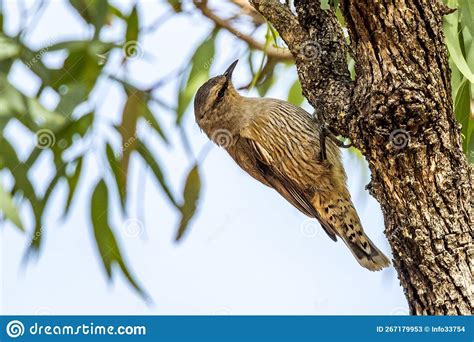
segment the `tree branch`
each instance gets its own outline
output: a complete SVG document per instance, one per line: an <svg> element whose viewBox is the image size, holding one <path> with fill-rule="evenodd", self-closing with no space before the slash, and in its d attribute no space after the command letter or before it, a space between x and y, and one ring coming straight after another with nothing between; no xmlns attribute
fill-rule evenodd
<svg viewBox="0 0 474 342"><path fill-rule="evenodd" d="M307 37L306 33L301 28L295 15L285 6L276 0L250 0L250 2L254 7L258 11L275 27L294 55L298 51L298 47L306 41Z"/></svg>
<svg viewBox="0 0 474 342"><path fill-rule="evenodd" d="M240 7L240 13L250 17L256 26L266 23L266 19L257 11L255 9L249 2L248 0L230 0L232 3L239 7Z"/></svg>
<svg viewBox="0 0 474 342"><path fill-rule="evenodd" d="M200 10L203 15L213 21L216 25L225 29L240 39L245 42L251 47L258 50L265 51L268 56L281 60L288 60L293 59L293 57L289 50L284 48L276 48L272 46L267 46L265 49L265 44L257 41L233 27L229 21L222 18L218 16L211 10L207 6L206 1L194 0L193 2L196 7Z"/></svg>

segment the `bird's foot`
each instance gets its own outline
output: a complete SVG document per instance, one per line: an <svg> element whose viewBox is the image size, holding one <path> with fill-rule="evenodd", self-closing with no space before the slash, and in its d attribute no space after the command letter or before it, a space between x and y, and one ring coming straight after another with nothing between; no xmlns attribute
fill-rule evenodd
<svg viewBox="0 0 474 342"><path fill-rule="evenodd" d="M326 144L326 139L329 138L339 147L342 148L349 148L353 146L353 144L352 143L346 144L342 141L340 141L337 137L330 129L327 124L322 124L320 132L320 155L319 157L321 161L326 161L327 159Z"/></svg>

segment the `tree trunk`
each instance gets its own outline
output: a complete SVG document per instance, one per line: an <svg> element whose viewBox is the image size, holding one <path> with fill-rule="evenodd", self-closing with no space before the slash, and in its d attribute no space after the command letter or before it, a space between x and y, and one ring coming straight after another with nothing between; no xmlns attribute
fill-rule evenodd
<svg viewBox="0 0 474 342"><path fill-rule="evenodd" d="M440 0L341 0L341 7L350 37L350 45L346 44L341 28L332 10L321 10L319 0L294 0L297 16L277 0L252 0L253 6L272 23L284 39L295 58L304 94L323 120L338 133L350 138L368 161L372 176L368 189L381 205L385 220L385 232L393 252L394 264L405 292L412 314L436 315L443 314L470 314L474 313L473 178L474 173L463 153L461 146L460 126L454 118L451 94L450 73L442 28L443 15L450 12ZM346 60L349 52L356 62L356 79L351 81Z"/></svg>

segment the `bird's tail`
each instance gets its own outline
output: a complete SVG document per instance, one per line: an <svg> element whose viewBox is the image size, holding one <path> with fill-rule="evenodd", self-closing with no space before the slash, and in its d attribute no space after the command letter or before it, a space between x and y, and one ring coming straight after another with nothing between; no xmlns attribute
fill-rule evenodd
<svg viewBox="0 0 474 342"><path fill-rule="evenodd" d="M389 267L390 263L389 259L382 253L368 237L363 231L362 234L356 241L350 239L350 237L346 235L341 236L343 240L350 250L360 265L372 271L378 271L385 267Z"/></svg>
<svg viewBox="0 0 474 342"><path fill-rule="evenodd" d="M314 204L320 215L321 222L323 226L330 227L337 235L341 237L352 253L360 265L372 271L377 271L390 265L390 261L375 245L364 232L357 213L348 194L342 198L331 198L332 196L324 198L314 198Z"/></svg>

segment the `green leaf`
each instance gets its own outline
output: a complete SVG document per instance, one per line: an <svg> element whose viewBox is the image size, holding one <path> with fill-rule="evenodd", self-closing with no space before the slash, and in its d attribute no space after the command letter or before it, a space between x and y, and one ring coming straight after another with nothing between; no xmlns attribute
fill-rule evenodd
<svg viewBox="0 0 474 342"><path fill-rule="evenodd" d="M79 157L79 158L74 171L72 175L67 177L69 191L67 199L64 213L64 217L66 217L69 212L70 206L76 192L77 185L79 181L82 169L83 161L83 156Z"/></svg>
<svg viewBox="0 0 474 342"><path fill-rule="evenodd" d="M329 0L321 0L320 8L324 10L329 10L330 8Z"/></svg>
<svg viewBox="0 0 474 342"><path fill-rule="evenodd" d="M472 1L466 0L461 0L459 9L461 17L461 34L463 41L464 48L467 64L471 67L471 71L474 66L474 5ZM471 98L474 99L474 86L471 85Z"/></svg>
<svg viewBox="0 0 474 342"><path fill-rule="evenodd" d="M104 25L107 16L108 4L107 0L69 0L70 3L81 17L88 23L93 24L96 30L94 35L96 39L99 37L100 29Z"/></svg>
<svg viewBox="0 0 474 342"><path fill-rule="evenodd" d="M57 168L55 176L53 177L48 186L46 190L44 195L40 201L43 209L45 208L54 190L58 184L61 179L66 176L65 170L67 165L68 164L64 163Z"/></svg>
<svg viewBox="0 0 474 342"><path fill-rule="evenodd" d="M100 35L101 28L103 27L106 22L108 7L108 1L106 0L95 0L95 6L94 11L90 11L93 13L93 23L95 28L94 37L96 39L98 39Z"/></svg>
<svg viewBox="0 0 474 342"><path fill-rule="evenodd" d="M49 52L64 50L68 50L70 52L76 52L81 51L83 52L87 50L94 53L105 53L109 51L113 48L118 48L122 47L118 44L111 43L109 42L85 40L70 40L66 41L63 41L52 44L43 49Z"/></svg>
<svg viewBox="0 0 474 342"><path fill-rule="evenodd" d="M169 143L168 139L164 133L161 128L161 126L150 109L147 103L143 102L143 107L141 111L141 113L146 122L158 133L165 143Z"/></svg>
<svg viewBox="0 0 474 342"><path fill-rule="evenodd" d="M165 193L169 200L176 208L180 207L175 199L165 178L161 170L159 163L155 159L152 154L140 140L138 140L137 145L137 151L145 161L147 165L149 165L156 178L162 189Z"/></svg>
<svg viewBox="0 0 474 342"><path fill-rule="evenodd" d="M465 79L457 93L455 100L455 107L456 119L460 122L462 126L461 131L463 138L463 148L468 157L470 153L469 148L470 142L473 134L474 126L474 120L471 119L471 112L470 83Z"/></svg>
<svg viewBox="0 0 474 342"><path fill-rule="evenodd" d="M2 92L0 92L0 117L16 117L29 128L36 130L36 125L39 125L53 129L60 126L65 123L66 120L64 116L57 112L47 110L36 98L28 97L11 85L8 81L5 75L0 74L0 84L2 84ZM28 126L28 121L31 124Z"/></svg>
<svg viewBox="0 0 474 342"><path fill-rule="evenodd" d="M264 97L271 87L275 84L276 80L275 73L275 68L278 62L275 58L268 58L262 69L258 70L253 82L256 82L256 87L258 92L261 97Z"/></svg>
<svg viewBox="0 0 474 342"><path fill-rule="evenodd" d="M27 68L37 75L45 84L49 84L52 71L55 70L49 68L42 62L42 58L44 54L48 51L49 47L47 45L39 50L35 51L31 50L27 46L23 45L21 47L20 57L19 55L21 61L25 66Z"/></svg>
<svg viewBox="0 0 474 342"><path fill-rule="evenodd" d="M21 162L18 158L16 152L12 146L5 137L0 136L0 167L3 168L5 167L9 169L11 173L15 180L14 188L13 189L13 193L21 192L25 198L29 199L32 203L36 203L36 194L32 184L28 177L28 172L29 168L27 164Z"/></svg>
<svg viewBox="0 0 474 342"><path fill-rule="evenodd" d="M63 164L57 167L56 173L52 179L49 183L47 188L43 197L31 203L35 214L35 229L31 237L28 252L37 251L40 249L43 236L43 230L42 223L45 209L54 190L57 186L59 182L65 175L65 170L66 164Z"/></svg>
<svg viewBox="0 0 474 342"><path fill-rule="evenodd" d="M127 58L133 58L140 57L141 52L140 50L141 48L138 42L139 36L139 19L136 5L135 5L126 20L127 24L127 28L125 38L125 44L122 48Z"/></svg>
<svg viewBox="0 0 474 342"><path fill-rule="evenodd" d="M17 57L20 53L21 48L19 44L12 39L5 36L0 33L0 46L2 47L0 50L0 61L7 59L12 59Z"/></svg>
<svg viewBox="0 0 474 342"><path fill-rule="evenodd" d="M137 11L137 7L138 6L134 5L131 12L126 21L127 23L126 38L126 42L134 42L138 41L139 25L139 20Z"/></svg>
<svg viewBox="0 0 474 342"><path fill-rule="evenodd" d="M458 31L459 27L459 12L457 11L444 17L443 25L446 38L446 43L451 57L453 61L459 70L470 82L474 83L474 74L469 67L465 58L463 54L459 39L459 35Z"/></svg>
<svg viewBox="0 0 474 342"><path fill-rule="evenodd" d="M0 136L0 169L5 167L9 169L15 181L12 193L15 194L21 194L25 200L29 202L33 210L35 226L35 229L32 235L31 242L28 251L33 250L39 250L41 239L41 219L44 207L43 204L44 202L38 198L33 186L28 177L28 172L31 166L28 162L24 163L19 160L14 149L4 136Z"/></svg>
<svg viewBox="0 0 474 342"><path fill-rule="evenodd" d="M288 98L288 102L289 102L297 106L299 106L304 102L304 98L302 94L302 91L301 84L298 78L296 80L291 87L289 91Z"/></svg>
<svg viewBox="0 0 474 342"><path fill-rule="evenodd" d="M459 6L459 10L461 17L461 23L463 27L467 27L471 37L474 35L474 4L469 0L460 0Z"/></svg>
<svg viewBox="0 0 474 342"><path fill-rule="evenodd" d="M110 14L111 14L123 20L126 20L127 18L118 8L111 5L109 5L109 10Z"/></svg>
<svg viewBox="0 0 474 342"><path fill-rule="evenodd" d="M454 100L456 97L457 93L465 79L464 77L458 69L451 58L449 58L449 66L451 70L451 81L452 99Z"/></svg>
<svg viewBox="0 0 474 342"><path fill-rule="evenodd" d="M188 107L198 88L209 79L209 71L213 61L215 52L215 39L218 31L214 30L210 37L203 41L195 51L191 61L191 70L186 80L184 77L183 80L184 81L178 96L177 117L176 122L180 125L185 111Z"/></svg>
<svg viewBox="0 0 474 342"><path fill-rule="evenodd" d="M100 44L92 44L92 43L81 49L71 51L65 60L62 68L54 70L51 74L50 80L48 84L59 93L63 94L66 89L67 92L72 85L82 84L85 87L87 95L93 89L103 67L103 62L100 55L107 51L106 47ZM85 96L80 100L84 101L88 98Z"/></svg>
<svg viewBox="0 0 474 342"><path fill-rule="evenodd" d="M111 266L116 257L117 249L117 245L114 237L109 225L108 220L109 209L108 206L108 192L107 187L104 181L100 180L93 193L91 203L91 218L93 225L93 230L98 249L108 276L110 278L112 274Z"/></svg>
<svg viewBox="0 0 474 342"><path fill-rule="evenodd" d="M20 218L17 207L14 203L10 193L4 189L4 188L0 181L0 212L17 227L24 232L25 230Z"/></svg>
<svg viewBox="0 0 474 342"><path fill-rule="evenodd" d="M137 118L142 117L160 136L167 145L169 143L168 139L162 129L160 124L151 110L148 103L149 101L150 95L147 93L138 89L123 81L119 81L123 86L125 90L129 97L133 94L138 98L137 105L136 114Z"/></svg>
<svg viewBox="0 0 474 342"><path fill-rule="evenodd" d="M267 74L268 69L264 70L269 66L271 61L269 60L266 52L272 38L271 31L271 25L267 22L267 31L265 37L265 43L259 67L253 76L252 81L248 89L253 89L257 83L261 85L268 79ZM258 89L260 96L264 96L264 94L268 91L269 87L267 85L265 90L262 88ZM264 63L267 58L267 64ZM275 65L273 62L273 67Z"/></svg>
<svg viewBox="0 0 474 342"><path fill-rule="evenodd" d="M148 298L146 293L132 276L124 261L116 239L112 230L109 224L108 215L109 215L108 196L108 190L105 181L100 179L93 193L91 201L91 217L94 235L98 250L102 260L103 265L106 271L108 278L111 279L112 275L112 267L115 263L118 265L134 289L143 297Z"/></svg>
<svg viewBox="0 0 474 342"><path fill-rule="evenodd" d="M92 22L92 18L89 12L89 8L91 7L91 3L96 0L69 0L69 2L77 12L87 23L91 23Z"/></svg>
<svg viewBox="0 0 474 342"><path fill-rule="evenodd" d="M120 170L121 169L120 174L122 178L121 182L125 190L127 187L127 183L129 164L131 153L135 150L137 139L137 121L144 101L142 92L136 91L131 91L124 106L122 117L122 121L119 130L122 140L122 146L121 150L122 154Z"/></svg>
<svg viewBox="0 0 474 342"><path fill-rule="evenodd" d="M348 67L348 71L349 69L351 79L354 81L356 77L355 70L355 60L351 57L349 55L348 59L348 63L347 61Z"/></svg>
<svg viewBox="0 0 474 342"><path fill-rule="evenodd" d="M273 27L271 23L268 22L267 25L272 37L272 45L276 48L281 48L278 44L278 39L280 36L277 30Z"/></svg>
<svg viewBox="0 0 474 342"><path fill-rule="evenodd" d="M71 117L76 107L87 99L87 91L86 86L80 83L75 84L71 84L68 88L67 92L62 95L59 103L57 107L56 106L56 111L62 113L64 116Z"/></svg>
<svg viewBox="0 0 474 342"><path fill-rule="evenodd" d="M471 137L469 142L468 143L468 149L467 147L468 155L468 159L469 163L470 163L474 164L474 134L472 134L472 126L471 128Z"/></svg>
<svg viewBox="0 0 474 342"><path fill-rule="evenodd" d="M86 134L91 128L93 123L94 117L94 113L88 113L76 120L68 122L64 125L54 131L54 135L56 142L49 148L53 151L55 158L59 160L60 156L71 146L72 146L76 138L83 138Z"/></svg>
<svg viewBox="0 0 474 342"><path fill-rule="evenodd" d="M261 97L264 97L273 85L275 84L276 80L273 71L272 72L265 76L264 80L260 83L258 84L256 88L258 92Z"/></svg>
<svg viewBox="0 0 474 342"><path fill-rule="evenodd" d="M126 188L123 182L124 176L123 178L122 171L120 166L121 164L121 160L117 158L111 146L107 142L106 147L106 153L109 165L114 177L117 188L119 194L121 205L123 212L125 212L126 204Z"/></svg>
<svg viewBox="0 0 474 342"><path fill-rule="evenodd" d="M183 194L184 201L180 209L181 214L181 218L176 237L176 241L180 240L186 231L190 221L194 215L197 207L197 203L200 195L201 184L199 172L197 165L195 165L188 174Z"/></svg>

